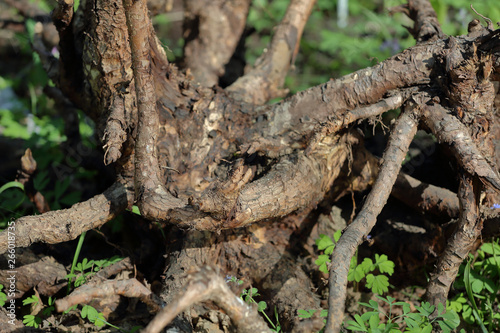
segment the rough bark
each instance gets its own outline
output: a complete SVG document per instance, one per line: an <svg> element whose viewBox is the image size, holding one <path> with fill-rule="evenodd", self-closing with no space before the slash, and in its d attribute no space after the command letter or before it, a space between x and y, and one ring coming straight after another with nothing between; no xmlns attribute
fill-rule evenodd
<svg viewBox="0 0 500 333"><path fill-rule="evenodd" d="M418 118L415 112L403 113L396 123L383 158L379 175L361 211L353 222L345 229L332 254L332 264L330 268L329 288L329 314L324 332L338 332L343 323L347 283L347 277L351 259L357 248L368 235L375 224L376 220L387 200L400 169L407 150L417 130ZM412 110L419 107L416 105L411 105Z"/></svg>
<svg viewBox="0 0 500 333"><path fill-rule="evenodd" d="M301 35L315 1L293 0L273 36L271 44L250 71L224 90L216 85L243 32L249 1L187 1L185 26L187 35L184 63L192 68L184 72L169 63L152 27L145 1L115 0L83 0L75 13L71 1L61 1L52 16L59 35L60 60L56 60L41 41L44 27L40 25L33 44L54 83L66 98L63 102L80 108L96 122L104 154L104 163L116 166L116 183L104 193L64 210L16 219L16 247L26 247L35 242L56 243L73 239L83 232L100 226L136 202L144 218L167 225L167 262L162 297L169 306L163 313L169 321L196 302L214 299L229 315L240 331L267 330L258 319L247 322L258 314L237 300L211 268L198 269L196 275L185 276L193 267L216 266L222 274L241 276L271 298L284 322L285 331L301 330L296 314L297 307L319 309L321 305L300 259L317 227L317 207L324 200L373 187L360 213L344 231L332 256L329 287L329 315L325 332L338 332L343 319L350 258L371 230L390 193L418 210L454 217L461 213L461 225L466 224L475 238L481 233L476 212L499 202L500 177L498 173L499 149L498 83L500 70L498 55L500 31L472 22L467 36L444 37L429 1L411 1L400 9L416 22L410 30L418 44L376 65L294 94L277 104L265 105L272 98L284 95L283 83L298 51ZM398 172L417 128L433 133L467 175L462 184L460 203L451 191L428 185ZM379 161L365 150L355 124L401 106L402 110L379 167ZM442 274L461 241L450 242L427 293L433 303L444 299L453 276ZM196 306L182 317L191 326L193 317L207 313L207 308ZM126 295L125 288L113 281L108 293ZM0 233L0 253L7 252L7 232ZM457 256L463 258L470 248L470 241ZM177 297L189 280L191 290ZM165 325L166 319L156 319L162 322L152 332ZM103 293L96 288L84 293ZM499 216L487 215L492 222ZM468 214L464 206L474 208ZM215 41L224 39L223 47Z"/></svg>
<svg viewBox="0 0 500 333"><path fill-rule="evenodd" d="M474 243L481 234L483 221L479 216L478 207L478 192L474 193L474 188L481 188L476 183L475 187L471 175L464 175L462 179L458 195L460 200L460 218L454 234L450 237L449 244L440 258L436 269L429 282L426 293L427 298L430 303L435 306L439 303L445 304L450 288L456 277L460 266L474 247Z"/></svg>
<svg viewBox="0 0 500 333"><path fill-rule="evenodd" d="M219 80L224 74L225 66L229 61L235 51L240 38L243 33L250 3L250 0L232 1L214 1L208 0L204 1L194 0L185 2L184 32L185 36L184 58L185 66L190 69L195 81L202 83L206 86L210 86L218 84Z"/></svg>

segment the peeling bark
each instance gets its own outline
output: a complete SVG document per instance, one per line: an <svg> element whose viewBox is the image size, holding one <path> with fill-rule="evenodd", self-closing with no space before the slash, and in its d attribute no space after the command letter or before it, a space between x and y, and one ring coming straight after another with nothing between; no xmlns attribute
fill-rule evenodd
<svg viewBox="0 0 500 333"><path fill-rule="evenodd" d="M191 267L218 266L222 274L240 275L269 295L285 322L287 332L307 328L295 318L298 305L315 309L321 307L310 277L299 262L300 250L317 223L316 208L326 199L373 187L360 213L345 230L333 253L330 275L329 315L325 332L338 332L343 321L349 259L373 227L390 193L420 211L455 217L460 209L461 223L456 235L465 232L477 238L482 228L477 215L499 201L500 177L498 173L500 141L498 84L500 69L498 58L499 32L471 21L468 36L444 37L429 2L414 0L399 8L416 22L410 30L418 44L376 65L294 94L277 104L265 105L272 98L284 95L283 82L297 54L302 32L315 1L293 0L273 36L272 43L250 71L224 90L216 85L243 32L249 1L187 1L185 63L192 68L183 72L169 63L152 27L145 1L82 1L75 13L71 1L61 2L52 16L60 37L60 60L56 61L41 42L42 28L35 36L34 45L46 69L64 96L96 122L104 153L104 163L116 166L117 182L104 193L69 209L16 219L16 247L24 247L36 242L55 243L73 239L83 232L100 226L136 202L145 218L168 226L167 263L162 298L170 305L149 329L155 331L196 302L213 298L230 316L239 331L267 331L254 310L239 302L213 270L204 267L186 279ZM455 194L398 172L417 128L432 132L466 173L460 192L460 208ZM381 162L363 148L355 123L404 106ZM463 246L451 265L448 253L456 253L456 248L447 248L427 294L433 302L443 301L454 276L442 273L448 266L455 268L471 248L469 242L458 238L450 244ZM7 233L0 233L0 254L7 250ZM126 295L125 289L109 281L112 293ZM186 294L179 294L186 282L190 288ZM86 295L102 292L99 288L88 291ZM192 314L204 313L199 306ZM493 222L499 215L487 215Z"/></svg>

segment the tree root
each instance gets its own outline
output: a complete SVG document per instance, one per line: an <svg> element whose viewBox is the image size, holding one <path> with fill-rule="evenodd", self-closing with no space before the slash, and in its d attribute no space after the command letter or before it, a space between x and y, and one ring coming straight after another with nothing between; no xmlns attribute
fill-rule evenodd
<svg viewBox="0 0 500 333"><path fill-rule="evenodd" d="M460 218L454 233L450 238L447 246L444 252L441 256L434 272L431 276L426 293L426 297L429 302L437 307L438 303L446 304L449 290L457 275L459 267L472 249L477 239L481 234L483 221L479 215L479 211L478 207L481 184L475 183L472 176L468 174L464 174L461 179L459 191L460 209Z"/></svg>
<svg viewBox="0 0 500 333"><path fill-rule="evenodd" d="M387 148L384 153L382 165L377 179L361 211L353 222L345 229L332 254L332 264L330 270L329 285L330 289L328 301L329 309L325 332L338 332L343 323L347 284L347 277L351 259L359 245L366 238L376 222L376 219L386 202L406 154L409 146L417 130L418 118L413 111L409 110L401 114L394 127Z"/></svg>
<svg viewBox="0 0 500 333"><path fill-rule="evenodd" d="M133 279L121 280L111 280L101 281L98 283L87 283L76 289L69 295L61 299L55 301L56 310L59 312L63 312L67 310L71 307L78 304L87 304L96 299L106 299L116 295L132 298L138 298L149 306L151 310L156 312L161 309L161 302L151 291L137 280L134 277Z"/></svg>
<svg viewBox="0 0 500 333"><path fill-rule="evenodd" d="M188 276L188 282L184 291L175 297L175 301L171 303L160 312L156 316L148 325L143 332L148 333L158 333L180 313L187 309L192 305L198 302L212 300L223 309L230 317L238 332L246 333L265 332L272 332L264 321L259 315L255 308L249 306L231 291L224 280L216 273L214 269L208 266L205 266L196 270Z"/></svg>
<svg viewBox="0 0 500 333"><path fill-rule="evenodd" d="M103 193L96 196L84 202L78 203L69 208L56 211L50 211L40 215L28 216L23 217L11 222L10 226L15 230L15 247L26 247L36 242L43 242L51 244L55 244L75 239L83 232L99 227L115 217L132 205L133 199L133 192L120 182L117 182ZM9 247L8 236L9 228L0 233L0 254L5 253Z"/></svg>

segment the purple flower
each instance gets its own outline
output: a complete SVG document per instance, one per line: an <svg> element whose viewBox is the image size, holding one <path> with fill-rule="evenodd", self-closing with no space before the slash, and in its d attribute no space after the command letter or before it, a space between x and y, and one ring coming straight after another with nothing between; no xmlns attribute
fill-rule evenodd
<svg viewBox="0 0 500 333"><path fill-rule="evenodd" d="M500 209L500 204L495 204L490 208L493 209Z"/></svg>
<svg viewBox="0 0 500 333"><path fill-rule="evenodd" d="M53 47L51 51L52 56L56 57L55 58L59 59L59 54L60 56L59 50L55 47Z"/></svg>
<svg viewBox="0 0 500 333"><path fill-rule="evenodd" d="M394 38L390 40L384 40L384 41L380 46L380 50L383 51L388 50L393 54L399 53L401 49L401 46L398 40L399 39Z"/></svg>

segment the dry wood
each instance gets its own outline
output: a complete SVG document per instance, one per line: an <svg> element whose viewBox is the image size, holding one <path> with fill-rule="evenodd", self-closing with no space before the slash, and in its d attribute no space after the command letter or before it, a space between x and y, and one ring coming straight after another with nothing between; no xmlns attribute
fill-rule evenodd
<svg viewBox="0 0 500 333"><path fill-rule="evenodd" d="M416 103L407 107L396 122L386 149L377 179L361 211L353 222L345 229L332 254L332 264L330 268L329 287L329 312L325 332L338 332L343 322L347 283L347 277L351 259L357 248L367 236L376 223L376 219L389 197L392 187L395 182L408 148L417 130L418 114L415 109L420 108Z"/></svg>
<svg viewBox="0 0 500 333"><path fill-rule="evenodd" d="M208 86L219 84L219 79L224 73L224 68L232 56L243 33L251 0L228 1L216 0L190 0L185 2L184 34L185 36L184 58L185 66L190 69L195 81Z"/></svg>
<svg viewBox="0 0 500 333"><path fill-rule="evenodd" d="M157 315L144 330L145 333L158 333L180 313L196 303L203 301L212 300L228 313L238 332L248 333L272 332L257 311L248 305L231 291L224 280L210 267L205 266L190 274L187 285L182 293L176 297L176 301L171 303L160 312Z"/></svg>
<svg viewBox="0 0 500 333"><path fill-rule="evenodd" d="M84 0L74 14L72 1L61 1L52 16L60 37L58 65L41 42L39 30L33 43L47 71L65 97L95 121L105 154L103 163L116 165L116 183L104 193L69 209L16 219L16 246L21 247L37 242L56 243L76 238L80 233L100 226L136 202L145 218L184 229L168 228L168 254L163 296L169 305L163 317L152 322L155 331L195 302L213 297L229 314L239 331L267 331L256 312L241 304L212 269L201 268L191 278L191 290L175 299L185 284L185 272L196 266L217 265L224 273L245 276L272 297L289 331L306 328L294 319L298 298L311 309L319 306L311 281L298 262L303 239L314 227L314 209L331 190L336 197L374 185L359 215L345 230L332 256L327 332L338 332L342 323L350 258L373 226L390 193L418 209L456 217L458 210L457 197L451 192L421 182L398 172L417 127L432 132L467 172L460 191L461 222L468 225L473 239L481 233L477 215L499 201L500 179L498 169L500 139L497 90L492 82L500 79L497 55L500 32L471 21L468 36L445 38L429 1L413 0L396 10L404 11L416 23L410 30L418 44L376 65L302 91L277 104L264 105L271 98L283 95L283 82L294 61L302 33L315 1L292 0L268 47L251 70L225 90L215 86L242 33L249 1L218 2L189 2L185 22L200 33L188 36L186 47L186 64L191 66L194 77L169 63L152 27L145 0ZM395 125L379 171L376 158L366 152L353 124L404 105L404 110ZM432 302L443 301L453 276L441 272L450 258L446 253L427 292ZM7 250L7 233L0 233L0 254ZM458 257L463 258L471 247L468 242ZM212 41L222 38L228 43L224 48ZM449 266L456 270L458 260ZM111 293L126 293L113 288Z"/></svg>
<svg viewBox="0 0 500 333"><path fill-rule="evenodd" d="M80 304L87 304L97 299L106 299L116 295L132 298L138 298L150 306L152 310L156 312L160 310L161 306L161 302L157 298L148 288L135 279L128 279L124 280L115 280L99 281L99 283L87 283L76 289L69 295L55 301L56 310L59 312L63 312L75 305Z"/></svg>
<svg viewBox="0 0 500 333"><path fill-rule="evenodd" d="M460 210L460 217L454 233L451 237L444 252L441 256L434 272L431 276L426 293L427 300L433 305L437 307L438 303L445 304L447 299L449 290L457 275L459 267L467 257L470 251L474 249L474 244L481 233L483 222L479 215L478 208L480 184L475 184L472 176L465 173L462 177L459 190Z"/></svg>

